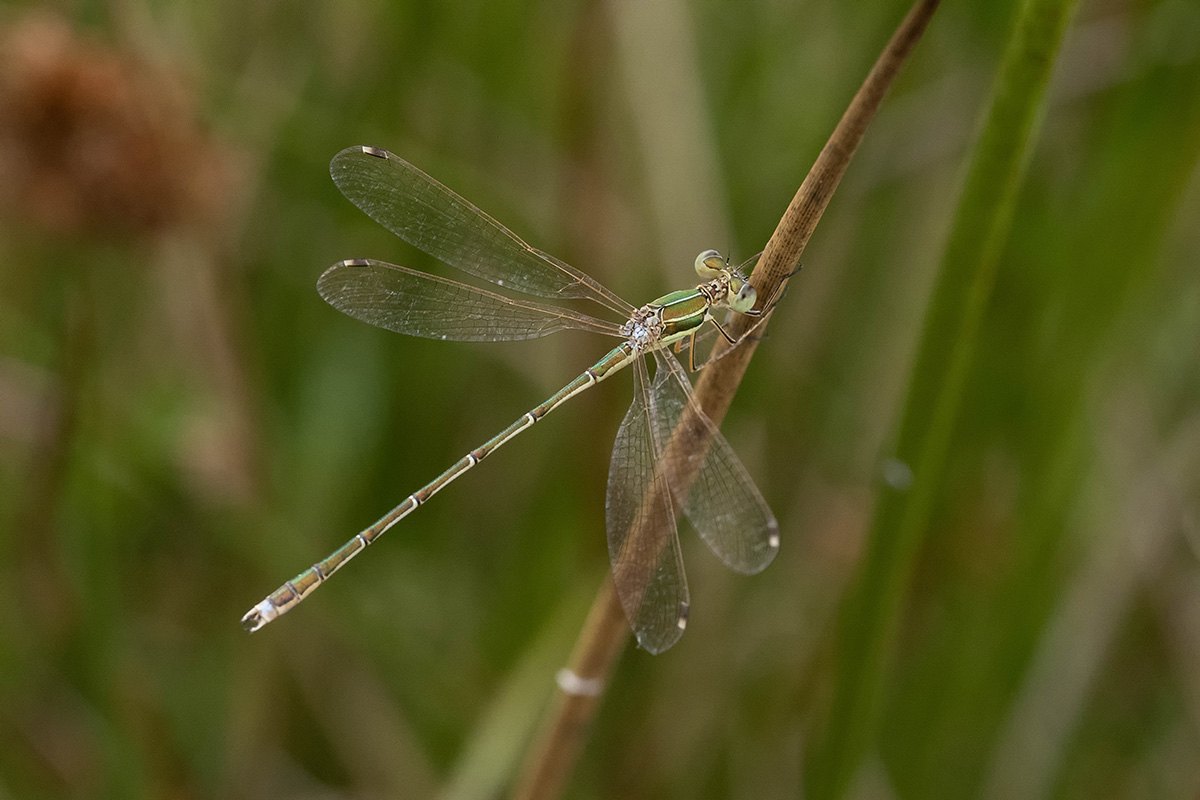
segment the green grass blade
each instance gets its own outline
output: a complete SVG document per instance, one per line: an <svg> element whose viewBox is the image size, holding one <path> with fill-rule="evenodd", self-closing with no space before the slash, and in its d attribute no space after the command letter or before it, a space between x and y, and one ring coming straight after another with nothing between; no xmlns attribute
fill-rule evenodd
<svg viewBox="0 0 1200 800"><path fill-rule="evenodd" d="M810 760L808 796L819 799L843 796L875 734L886 661L914 561L929 522L930 511L942 477L951 434L958 413L979 330L1013 214L1025 166L1035 136L1052 68L1076 4L1075 0L1025 0L1003 59L991 102L971 162L925 322L894 456L913 470L912 485L903 492L886 485L881 489L860 576L844 610L838 656L838 677L825 738Z"/></svg>
<svg viewBox="0 0 1200 800"><path fill-rule="evenodd" d="M567 660L574 635L586 614L591 591L589 582L581 582L574 592L569 593L540 635L533 642L498 692L469 739L440 796L441 800L480 800L498 797L509 783L539 719L556 689L555 672Z"/></svg>

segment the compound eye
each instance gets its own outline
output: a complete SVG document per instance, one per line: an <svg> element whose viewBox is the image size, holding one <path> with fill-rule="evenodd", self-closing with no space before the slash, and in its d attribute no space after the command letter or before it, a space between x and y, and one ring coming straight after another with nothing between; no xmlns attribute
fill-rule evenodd
<svg viewBox="0 0 1200 800"><path fill-rule="evenodd" d="M737 312L744 313L752 310L755 305L757 297L755 288L748 283L743 283L730 304L731 308Z"/></svg>
<svg viewBox="0 0 1200 800"><path fill-rule="evenodd" d="M703 252L698 255L695 261L695 270L700 277L706 279L713 279L719 276L725 268L725 261L718 251L709 249Z"/></svg>

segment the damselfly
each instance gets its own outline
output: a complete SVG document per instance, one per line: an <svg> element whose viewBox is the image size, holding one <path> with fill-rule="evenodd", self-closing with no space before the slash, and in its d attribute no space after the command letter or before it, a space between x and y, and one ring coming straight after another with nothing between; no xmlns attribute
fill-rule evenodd
<svg viewBox="0 0 1200 800"><path fill-rule="evenodd" d="M731 267L715 250L704 251L694 261L701 283L636 308L592 278L528 244L480 210L403 159L377 148L356 147L344 150L332 160L331 175L343 194L364 212L414 246L456 268L512 292L540 297L591 300L625 320L617 323L528 299L517 299L444 278L373 260L348 260L332 266L317 281L320 295L338 310L373 325L408 335L455 341L528 340L571 328L619 337L622 342L566 386L407 498L332 554L284 584L243 616L243 626L253 632L288 611L382 534L453 481L564 402L628 366L633 366L635 398L616 435L605 502L608 545L616 591L640 646L658 654L676 642L687 624L689 597L677 533L676 511L682 511L714 553L730 568L749 575L763 570L778 552L779 534L776 520L732 448L695 402L687 375L671 351L687 351L693 367L701 343L719 333L735 344L716 314L760 316L755 291L739 268ZM647 371L646 356L655 360L654 377Z"/></svg>

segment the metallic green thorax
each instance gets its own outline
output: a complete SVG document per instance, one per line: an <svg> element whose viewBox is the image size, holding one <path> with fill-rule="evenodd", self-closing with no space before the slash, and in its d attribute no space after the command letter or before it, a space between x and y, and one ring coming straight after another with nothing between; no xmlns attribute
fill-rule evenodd
<svg viewBox="0 0 1200 800"><path fill-rule="evenodd" d="M711 305L710 299L697 288L672 292L659 298L649 305L660 307L663 325L662 338L663 343L670 343L683 339L695 332L705 321L708 317Z"/></svg>

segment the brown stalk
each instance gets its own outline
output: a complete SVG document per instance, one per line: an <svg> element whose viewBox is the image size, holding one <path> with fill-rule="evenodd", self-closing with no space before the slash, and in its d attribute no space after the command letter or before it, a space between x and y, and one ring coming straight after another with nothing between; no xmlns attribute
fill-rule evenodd
<svg viewBox="0 0 1200 800"><path fill-rule="evenodd" d="M898 27L864 81L785 212L750 278L760 298L777 298L790 275L794 273L803 252L885 94L937 8L939 0L918 0ZM572 694L559 690L549 716L532 747L514 796L520 800L545 800L558 797L575 763L600 698L599 694ZM628 624L609 575L601 586L567 667L588 685L603 687L629 636ZM696 399L715 425L721 424L766 325L765 319L746 341L705 368L695 390ZM670 447L683 446L701 453L709 444L705 436L675 436ZM744 333L752 320L741 316L732 325L734 337ZM678 430L696 430L685 417Z"/></svg>

